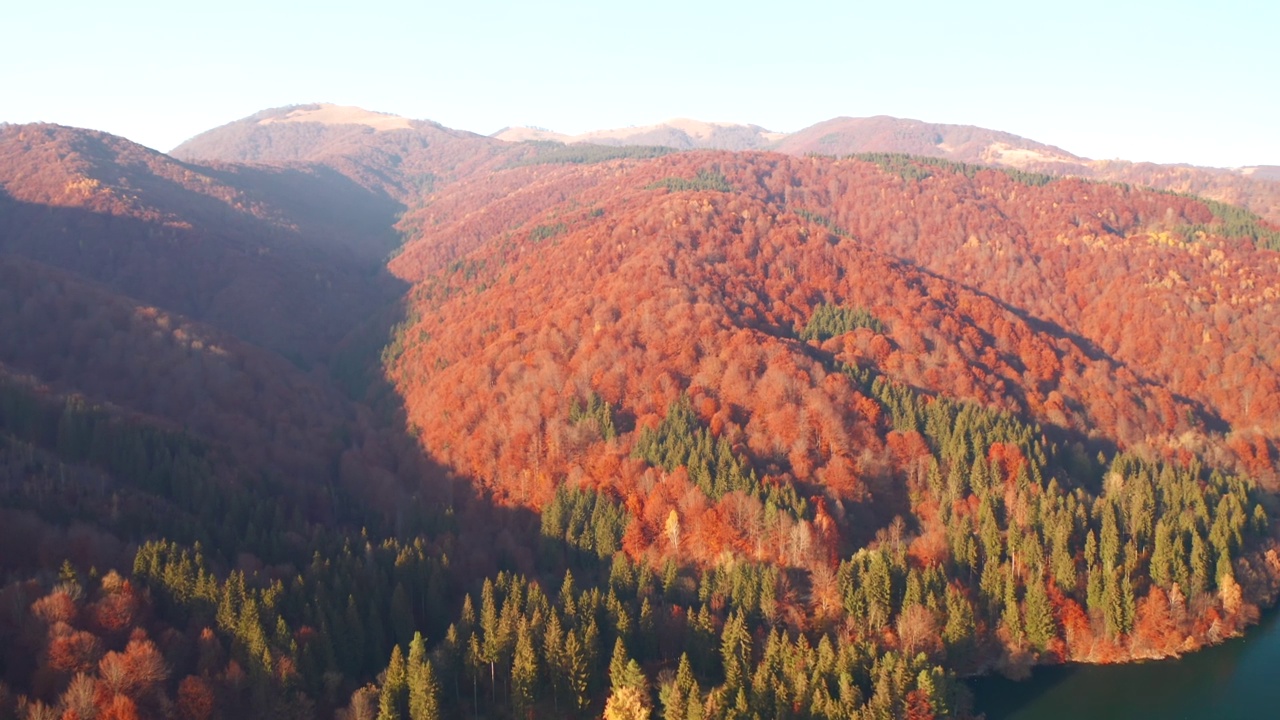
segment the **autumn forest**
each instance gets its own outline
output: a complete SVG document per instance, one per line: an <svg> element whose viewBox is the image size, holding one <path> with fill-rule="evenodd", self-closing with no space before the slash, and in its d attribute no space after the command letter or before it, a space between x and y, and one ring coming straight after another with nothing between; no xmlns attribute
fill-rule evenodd
<svg viewBox="0 0 1280 720"><path fill-rule="evenodd" d="M376 720L576 718L710 720L975 717L966 678L994 672L1022 678L1036 665L1125 662L1182 655L1240 634L1280 597L1280 237L1273 182L1149 166L1120 179L1054 166L1018 168L858 142L861 135L773 152L502 141L419 121L310 122L308 106L266 111L199 136L166 156L105 133L50 125L0 125L0 720L327 718Z"/></svg>

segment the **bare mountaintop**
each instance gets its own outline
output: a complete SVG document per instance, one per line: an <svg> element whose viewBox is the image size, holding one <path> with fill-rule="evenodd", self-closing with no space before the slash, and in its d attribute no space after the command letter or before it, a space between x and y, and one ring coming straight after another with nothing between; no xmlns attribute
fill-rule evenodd
<svg viewBox="0 0 1280 720"><path fill-rule="evenodd" d="M551 141L569 144L582 143L604 145L658 145L686 149L715 149L736 150L769 149L787 135L769 131L757 125L711 122L679 118L652 125L592 131L576 135L568 135L537 128L519 127L505 128L492 136L510 142L531 141Z"/></svg>
<svg viewBox="0 0 1280 720"><path fill-rule="evenodd" d="M330 104L320 104L295 108L283 115L271 115L258 121L259 126L283 122L287 123L306 122L328 125L361 125L370 127L377 131L400 129L413 129L412 120L391 114L379 113L352 106L342 106Z"/></svg>
<svg viewBox="0 0 1280 720"><path fill-rule="evenodd" d="M941 158L957 162L1007 167L1059 176L1075 176L1196 194L1223 202L1238 204L1274 222L1280 222L1280 167L1262 166L1229 169L1089 159L1063 149L1006 132L967 125L935 123L886 116L833 118L792 133L777 133L756 125L673 119L659 124L593 131L572 136L541 128L511 127L486 137L425 121L326 103L270 109L200 134L171 151L183 160L268 163L323 162L368 187L376 187L403 200L417 191L512 158L512 145L530 141L612 146L660 146L678 149L769 150L795 155L817 154L837 156L871 152L902 153Z"/></svg>

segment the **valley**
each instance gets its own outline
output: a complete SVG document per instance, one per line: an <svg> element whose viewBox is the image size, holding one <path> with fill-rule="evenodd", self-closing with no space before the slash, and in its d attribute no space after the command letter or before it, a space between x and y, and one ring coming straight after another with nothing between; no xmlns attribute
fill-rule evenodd
<svg viewBox="0 0 1280 720"><path fill-rule="evenodd" d="M787 135L748 125L687 121L573 137L515 127L491 137L355 108L313 104L265 111L196 136L166 155L100 132L45 124L0 126L0 590L0 717L43 718L794 718L975 717L971 676L1043 677L1044 666L1099 665L1190 655L1256 625L1280 594L1280 184L1266 167L1232 170L1090 160L1003 132L890 118L839 118Z"/></svg>

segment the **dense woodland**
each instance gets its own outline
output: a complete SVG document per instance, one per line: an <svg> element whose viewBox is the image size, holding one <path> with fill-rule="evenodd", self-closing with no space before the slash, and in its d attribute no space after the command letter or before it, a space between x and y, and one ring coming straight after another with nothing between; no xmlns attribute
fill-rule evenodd
<svg viewBox="0 0 1280 720"><path fill-rule="evenodd" d="M108 136L41 125L0 128L0 333L0 454L0 718L654 718L677 719L967 717L974 713L963 678L988 671L1019 675L1036 663L1119 662L1186 653L1241 632L1280 593L1280 554L1275 531L1280 406L1277 227L1240 208L1166 192L886 153L845 157L513 145L430 126L390 131L254 122L187 146L257 152L274 136L299 163L251 166L182 164ZM346 199L345 226L314 215L294 179ZM249 297L233 281L245 267L255 274ZM394 222L404 245L386 244Z"/></svg>

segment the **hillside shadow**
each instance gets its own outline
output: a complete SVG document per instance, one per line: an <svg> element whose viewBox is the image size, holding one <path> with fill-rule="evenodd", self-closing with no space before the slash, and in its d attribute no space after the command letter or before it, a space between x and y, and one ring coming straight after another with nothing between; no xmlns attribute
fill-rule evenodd
<svg viewBox="0 0 1280 720"><path fill-rule="evenodd" d="M437 461L412 430L404 397L383 371L384 355L406 323L405 303L399 300L379 310L342 342L329 367L334 380L356 404L368 410L368 415L386 445L400 449L396 473L400 483L401 501L388 505L384 529L390 534L405 537L446 527L457 534L460 549L473 556L470 562L488 574L501 569L532 572L537 544L531 541L539 535L540 517L528 508L499 507L485 497L476 478L462 476ZM443 520L429 508L445 509L457 520ZM466 519L483 519L472 523Z"/></svg>
<svg viewBox="0 0 1280 720"><path fill-rule="evenodd" d="M468 591L476 598L481 580L505 569L539 579L552 592L569 566L589 585L608 577L609 560L572 549L563 539L542 537L540 516L531 509L499 505L485 494L477 478L458 476L438 463L409 426L404 400L382 373L381 353L404 319L404 284L386 274L365 280L394 299L364 312L357 323L339 326L345 339L323 349L334 356L333 363L313 362L309 372L230 342L219 348L192 348L170 359L181 367L162 382L156 377L152 345L131 342L133 328L114 326L111 317L130 316L149 294L167 312L182 316L182 294L164 295L153 284L139 288L110 275L105 283L77 270L111 259L118 246L136 249L119 257L119 265L140 280L149 268L162 289L180 290L184 280L200 274L201 263L217 261L221 253L203 254L200 244L181 232L168 236L195 243L190 252L176 251L141 268L133 268L153 241L150 223L84 211L19 203L0 196L0 256L9 256L15 268L42 268L38 277L68 278L58 298L31 301L53 282L0 283L0 320L33 308L106 305L120 312L74 311L77 322L24 323L40 330L24 340L23 371L46 374L51 354L84 354L76 365L101 365L101 372L40 379L54 387L108 400L144 424L166 426L229 452L224 473L202 486L202 492L234 496L226 518L210 508L227 509L225 497L204 504L144 486L142 479L120 474L95 495L79 493L101 513L99 520L129 544L158 536L192 542L200 540L222 573L234 567L291 577L307 566L314 553L328 554L342 549L316 540L337 532L355 549L396 537L407 548L422 538L448 558L446 613L419 618L422 631L438 642ZM258 407L247 411L255 418L283 416L266 430L223 417L207 432L186 427L192 408L214 394ZM190 402L160 413L155 398L190 364ZM103 492L118 493L126 507L151 507L155 516L140 516L139 524L118 526L109 519ZM304 443L314 454L304 471L275 463L272 450ZM333 413L333 436L323 444L312 437L316 418L304 417L309 408ZM281 387L326 394L326 403L280 405ZM217 532L168 533L165 522L187 519ZM288 316L288 308L271 304L274 292L264 292L259 314ZM122 344L134 351L96 364L97 353L114 353ZM238 323L213 324L228 335L243 338ZM66 269L28 258L31 254L62 261ZM343 403L330 402L341 384L349 393ZM82 252L79 239L105 246ZM241 259L245 267L262 272L252 258ZM344 362L349 382L341 382ZM88 333L92 342L77 342Z"/></svg>
<svg viewBox="0 0 1280 720"><path fill-rule="evenodd" d="M209 226L31 203L0 197L0 253L15 255L74 274L135 301L211 325L245 341L276 352L305 369L325 360L330 350L375 311L402 295L408 286L382 267L380 253L388 241L380 240L359 259L349 248L311 244L297 231L239 222L221 227L212 219ZM394 215L384 217L383 232L389 232Z"/></svg>

